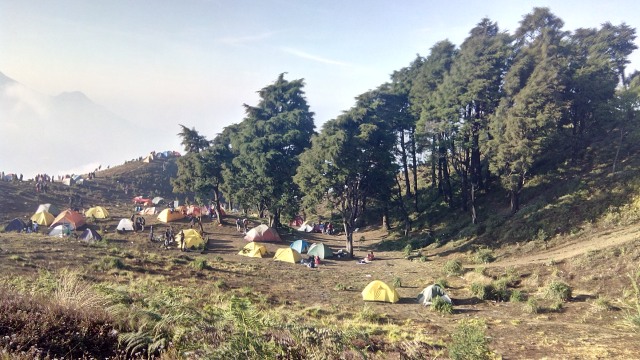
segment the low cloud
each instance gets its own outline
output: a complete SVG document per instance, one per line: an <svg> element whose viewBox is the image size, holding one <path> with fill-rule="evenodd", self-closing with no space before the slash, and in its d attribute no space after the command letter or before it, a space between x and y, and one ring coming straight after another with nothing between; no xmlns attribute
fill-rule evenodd
<svg viewBox="0 0 640 360"><path fill-rule="evenodd" d="M281 49L285 52L298 57L322 63L331 65L344 66L351 66L348 63L331 59L326 58L295 49L286 47Z"/></svg>

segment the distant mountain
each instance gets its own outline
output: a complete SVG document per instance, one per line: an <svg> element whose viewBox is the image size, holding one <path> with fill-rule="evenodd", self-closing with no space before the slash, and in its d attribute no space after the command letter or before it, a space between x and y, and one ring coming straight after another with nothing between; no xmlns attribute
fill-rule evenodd
<svg viewBox="0 0 640 360"><path fill-rule="evenodd" d="M100 165L115 165L134 158L148 154L151 150L167 150L154 148L151 130L144 129L95 103L81 91L65 92L55 96L44 95L0 73L0 143L0 171L19 173L23 173L29 178L38 173L61 175L72 172L79 173L89 171Z"/></svg>

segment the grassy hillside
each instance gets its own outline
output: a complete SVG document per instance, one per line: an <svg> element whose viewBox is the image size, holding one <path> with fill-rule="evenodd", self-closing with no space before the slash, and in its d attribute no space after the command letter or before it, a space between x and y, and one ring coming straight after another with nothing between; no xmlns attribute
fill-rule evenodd
<svg viewBox="0 0 640 360"><path fill-rule="evenodd" d="M414 230L408 239L372 224L356 234L356 255L360 258L373 249L377 259L363 266L353 260L325 259L317 269L273 261L273 252L299 238L325 243L335 250L345 246L343 237L281 230L282 242L265 243L270 255L264 258L246 258L237 253L246 242L234 226L221 226L207 218L204 222L206 249L186 252L149 241L148 231L121 235L113 230L119 219L133 214L133 195L173 197L168 179L176 171L173 163L135 161L96 173L97 178L77 187L53 183L48 194L36 193L34 183L0 183L0 222L31 215L39 203L52 203L64 209L70 196L80 196L85 208L96 203L108 207L112 217L89 225L102 231L103 241L91 243L39 234L0 233L0 344L3 357L28 359L49 357L68 358L211 358L298 359L321 358L367 359L486 358L635 358L640 351L637 334L640 329L640 221L640 193L638 149L632 142L623 149L614 174L611 161L615 149L606 149L604 142L595 144L582 161L561 167L541 165L525 186L521 211L511 216L504 193L496 191L480 198L481 224L471 225L467 214L449 210L434 202L429 215L414 216ZM399 303L363 302L360 292L371 280L381 280L395 287L400 299ZM453 307L424 307L416 302L416 296L426 285L440 283L453 301ZM164 225L149 215L147 221L159 235L169 226L178 230L190 227L186 220ZM251 218L251 225L258 225L263 219Z"/></svg>

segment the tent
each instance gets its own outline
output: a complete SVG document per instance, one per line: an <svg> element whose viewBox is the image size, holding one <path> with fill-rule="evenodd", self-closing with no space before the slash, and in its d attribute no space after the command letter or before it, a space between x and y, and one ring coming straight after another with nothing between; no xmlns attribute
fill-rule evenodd
<svg viewBox="0 0 640 360"><path fill-rule="evenodd" d="M50 236L58 236L60 237L69 236L71 233L72 228L67 224L62 224L55 226L49 233Z"/></svg>
<svg viewBox="0 0 640 360"><path fill-rule="evenodd" d="M81 214L73 210L67 209L59 214L54 220L50 227L54 227L61 224L69 224L72 230L81 228L85 225L85 221Z"/></svg>
<svg viewBox="0 0 640 360"><path fill-rule="evenodd" d="M249 242L251 243L246 244L242 250L237 254L250 257L258 257L262 258L267 252L266 248L264 245L253 242Z"/></svg>
<svg viewBox="0 0 640 360"><path fill-rule="evenodd" d="M120 231L134 231L134 226L133 222L130 219L124 218L123 219L122 218L117 226L117 230Z"/></svg>
<svg viewBox="0 0 640 360"><path fill-rule="evenodd" d="M180 211L176 211L178 210L171 211L171 209L163 209L165 210L161 211L157 218L160 221L166 223L173 221L176 221L184 218L186 216Z"/></svg>
<svg viewBox="0 0 640 360"><path fill-rule="evenodd" d="M148 163L153 162L151 161L155 160L155 155L152 153L151 153L143 159L143 162Z"/></svg>
<svg viewBox="0 0 640 360"><path fill-rule="evenodd" d="M292 263L299 263L302 259L301 255L295 250L291 248L281 248L276 251L274 258L275 261L280 261Z"/></svg>
<svg viewBox="0 0 640 360"><path fill-rule="evenodd" d="M185 248L189 248L196 247L206 244L204 240L198 232L194 229L184 229L179 232L176 236L176 242L180 244L181 238L181 233L184 233Z"/></svg>
<svg viewBox="0 0 640 360"><path fill-rule="evenodd" d="M165 203L165 202L164 198L160 197L155 197L152 199L152 203L155 205L158 205L164 203Z"/></svg>
<svg viewBox="0 0 640 360"><path fill-rule="evenodd" d="M297 215L289 222L289 226L295 228L297 228L301 226L304 222L304 221L302 217L303 216Z"/></svg>
<svg viewBox="0 0 640 360"><path fill-rule="evenodd" d="M298 231L305 232L311 232L313 231L313 227L311 225L304 223L306 224L301 225L298 229Z"/></svg>
<svg viewBox="0 0 640 360"><path fill-rule="evenodd" d="M267 226L268 225L261 224L247 232L244 238L247 241L281 241L281 240L276 230Z"/></svg>
<svg viewBox="0 0 640 360"><path fill-rule="evenodd" d="M366 301L377 301L394 303L399 301L399 298L398 294L394 288L389 286L383 282L378 280L374 280L367 285L362 292L363 300Z"/></svg>
<svg viewBox="0 0 640 360"><path fill-rule="evenodd" d="M436 284L428 286L419 293L417 298L418 302L423 304L425 306L431 305L433 299L439 296L445 301L451 304L452 302L451 300L440 286Z"/></svg>
<svg viewBox="0 0 640 360"><path fill-rule="evenodd" d="M156 207L150 207L142 209L139 213L139 215L152 215L156 214Z"/></svg>
<svg viewBox="0 0 640 360"><path fill-rule="evenodd" d="M83 231L83 232L79 237L80 240L87 241L87 242L98 241L102 240L102 239L101 235L97 233L94 229L88 228Z"/></svg>
<svg viewBox="0 0 640 360"><path fill-rule="evenodd" d="M317 256L321 259L329 258L333 256L333 252L332 251L329 247L321 243L315 244L315 243L310 246L308 251L307 252L308 255L312 255Z"/></svg>
<svg viewBox="0 0 640 360"><path fill-rule="evenodd" d="M64 178L62 181L63 184L68 186L72 186L70 185L75 184L75 182L72 178L68 177L69 178Z"/></svg>
<svg viewBox="0 0 640 360"><path fill-rule="evenodd" d="M49 203L45 204L40 204L35 212L36 213L46 211L53 215L53 216L57 216L60 212L58 208L56 206Z"/></svg>
<svg viewBox="0 0 640 360"><path fill-rule="evenodd" d="M38 212L33 215L32 214L31 220L39 225L44 226L48 226L52 224L55 218L52 214L46 211L41 211L43 212Z"/></svg>
<svg viewBox="0 0 640 360"><path fill-rule="evenodd" d="M109 217L109 212L104 207L100 206L96 206L89 209L85 212L85 217L91 217L91 216L97 219L104 219Z"/></svg>
<svg viewBox="0 0 640 360"><path fill-rule="evenodd" d="M290 247L295 250L299 253L301 254L307 251L309 247L309 245L307 241L305 240L299 239L301 240L296 240L292 243L291 243Z"/></svg>
<svg viewBox="0 0 640 360"><path fill-rule="evenodd" d="M16 218L7 224L4 230L6 232L14 231L18 232L22 232L26 227L26 223L21 219L20 218Z"/></svg>

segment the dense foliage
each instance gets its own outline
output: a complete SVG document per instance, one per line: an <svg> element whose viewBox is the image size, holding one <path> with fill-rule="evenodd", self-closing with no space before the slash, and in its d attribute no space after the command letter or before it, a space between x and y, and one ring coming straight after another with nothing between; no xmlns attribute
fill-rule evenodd
<svg viewBox="0 0 640 360"><path fill-rule="evenodd" d="M619 154L625 143L625 135L638 124L640 82L638 72L627 74L628 57L635 49L636 30L624 25L603 24L598 28L563 30L564 23L547 8L535 8L525 15L512 35L499 29L498 24L485 17L474 27L459 48L445 40L434 45L426 57L417 56L407 67L395 71L388 82L357 97L354 106L335 119L327 121L318 135L314 133L313 117L303 93L303 80L286 81L281 73L276 81L259 92L261 100L256 106L245 105L246 116L243 121L227 128L211 142L184 127L180 135L191 158L182 159L174 186L181 191L191 190L216 198L221 189L228 202L270 216L270 225L279 226L281 215L293 216L302 207L306 214L315 214L319 207L341 223L346 239L346 248L351 252L353 232L364 221L400 224L407 235L415 218L430 218L454 211L465 213L470 224L481 224L498 205L479 207L478 202L489 193L504 192L510 200L510 212L515 215L521 208L523 189L532 176L543 171L555 171L589 161L589 151L594 141L609 141L612 150L611 171L615 172Z"/></svg>

